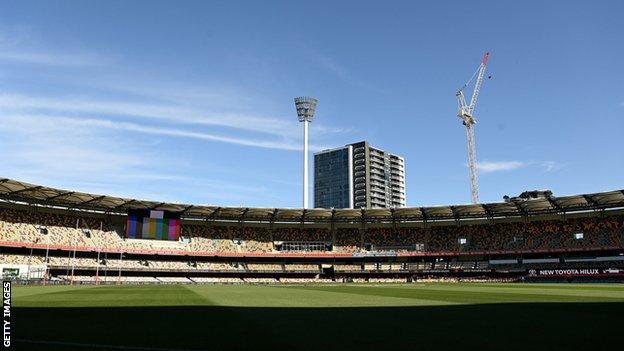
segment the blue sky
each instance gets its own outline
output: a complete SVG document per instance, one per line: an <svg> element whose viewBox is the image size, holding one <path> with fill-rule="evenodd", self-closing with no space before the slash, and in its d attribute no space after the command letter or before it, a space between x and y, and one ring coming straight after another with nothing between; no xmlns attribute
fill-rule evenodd
<svg viewBox="0 0 624 351"><path fill-rule="evenodd" d="M475 114L481 201L490 202L531 189L549 188L556 196L624 188L624 67L621 62L624 55L624 2L528 1L431 2L397 1L186 1L180 2L104 1L38 2L1 0L0 9L0 176L63 188L164 201L237 206L301 207L301 126L297 123L292 98L308 94L320 100L315 120L310 127L312 151L367 139L374 146L405 156L407 171L407 202L409 206L463 203L470 202L465 132L456 114L455 91L472 75L485 51L492 51L488 72L493 78L485 82Z"/></svg>

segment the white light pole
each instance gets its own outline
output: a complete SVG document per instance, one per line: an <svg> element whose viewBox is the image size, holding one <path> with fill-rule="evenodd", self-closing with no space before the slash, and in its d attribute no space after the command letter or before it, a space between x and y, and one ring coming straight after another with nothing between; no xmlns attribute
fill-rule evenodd
<svg viewBox="0 0 624 351"><path fill-rule="evenodd" d="M120 252L119 267L119 272L117 284L120 285L121 283L121 277L122 265L123 255L123 251Z"/></svg>
<svg viewBox="0 0 624 351"><path fill-rule="evenodd" d="M50 236L46 236L47 241L45 258L45 262L46 266L45 275L43 283L45 286L47 283L47 281L49 277L49 258L50 240Z"/></svg>
<svg viewBox="0 0 624 351"><path fill-rule="evenodd" d="M299 121L304 123L304 145L303 150L304 154L303 163L304 161L303 170L303 209L308 209L308 131L309 123L313 120L316 107L318 103L317 99L309 97L299 97L294 99Z"/></svg>
<svg viewBox="0 0 624 351"><path fill-rule="evenodd" d="M96 267L96 271L95 284L98 285L99 285L99 274L100 258L101 248L99 245L99 240L98 242L97 261ZM100 223L100 230L98 234L98 237L100 237L103 231L103 226L101 221Z"/></svg>
<svg viewBox="0 0 624 351"><path fill-rule="evenodd" d="M98 285L99 285L99 275L100 257L100 252L101 250L99 246L98 245L97 258L96 271L95 284Z"/></svg>
<svg viewBox="0 0 624 351"><path fill-rule="evenodd" d="M27 272L27 284L30 284L30 277L31 267L31 263L33 252L33 246L40 241L38 237L37 239L35 239L30 249L30 253L28 261Z"/></svg>
<svg viewBox="0 0 624 351"><path fill-rule="evenodd" d="M71 261L72 262L71 275L71 280L70 285L73 285L75 276L74 277L75 268L75 264L77 245L78 244L77 241L78 237L75 233L74 238L74 244L73 257ZM76 231L78 231L79 227L79 219L77 219L76 224Z"/></svg>

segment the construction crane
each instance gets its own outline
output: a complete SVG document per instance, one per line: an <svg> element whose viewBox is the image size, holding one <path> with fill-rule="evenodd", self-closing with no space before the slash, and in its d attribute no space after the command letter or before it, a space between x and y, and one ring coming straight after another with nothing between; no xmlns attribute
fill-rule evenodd
<svg viewBox="0 0 624 351"><path fill-rule="evenodd" d="M479 191L477 175L477 169L476 152L474 128L476 121L473 114L484 77L486 68L490 54L486 52L479 66L473 75L464 86L457 91L456 95L459 107L458 117L461 119L463 124L466 128L467 137L468 159L469 170L471 189L471 198L473 203L479 203ZM466 99L463 92L471 83L476 76L476 80L473 92L469 104L466 103Z"/></svg>

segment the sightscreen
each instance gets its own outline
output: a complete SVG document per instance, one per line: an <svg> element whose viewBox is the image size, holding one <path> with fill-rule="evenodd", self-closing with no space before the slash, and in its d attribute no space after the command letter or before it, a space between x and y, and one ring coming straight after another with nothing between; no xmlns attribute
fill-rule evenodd
<svg viewBox="0 0 624 351"><path fill-rule="evenodd" d="M179 213L166 211L148 210L129 210L126 228L126 234L128 238L137 239L173 240L178 240L180 236L180 228L181 222Z"/></svg>

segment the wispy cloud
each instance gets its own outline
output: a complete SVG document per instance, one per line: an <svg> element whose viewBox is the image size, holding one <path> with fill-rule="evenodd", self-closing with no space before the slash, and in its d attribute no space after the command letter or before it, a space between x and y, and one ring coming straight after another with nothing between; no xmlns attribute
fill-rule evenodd
<svg viewBox="0 0 624 351"><path fill-rule="evenodd" d="M54 53L33 51L27 50L23 51L13 50L6 51L4 50L0 50L0 61L6 61L23 64L32 64L58 66L83 67L108 65L114 63L113 59L96 55L76 52L70 53Z"/></svg>
<svg viewBox="0 0 624 351"><path fill-rule="evenodd" d="M149 119L158 119L178 123L221 126L267 133L283 136L290 136L293 131L287 127L295 124L285 123L277 119L223 112L218 114L203 113L195 109L179 106L174 104L142 103L123 101L94 99L85 97L36 97L18 94L0 94L0 106L11 110L32 111L46 111L80 113L87 113L103 115L131 116Z"/></svg>
<svg viewBox="0 0 624 351"><path fill-rule="evenodd" d="M353 80L352 76L347 70L347 69L340 64L334 59L328 56L320 54L321 53L317 53L313 55L313 56L321 66L334 74L340 79L346 82L352 82Z"/></svg>
<svg viewBox="0 0 624 351"><path fill-rule="evenodd" d="M225 127L242 130L273 135L290 139L298 139L300 134L297 122L292 118L288 120L284 119L245 114L225 112L203 112L201 108L186 107L175 104L153 103L138 103L129 101L105 100L81 97L41 97L18 94L0 94L0 107L13 111L38 112L85 113L95 115L129 116L147 119L154 119L181 124L190 124ZM343 131L342 129L325 127L316 123L314 128L323 133L338 133ZM227 142L227 138L220 140ZM219 141L216 137L212 140Z"/></svg>
<svg viewBox="0 0 624 351"><path fill-rule="evenodd" d="M60 171L69 170L81 173L107 171L119 171L135 166L140 166L142 162L141 158L122 151L130 147L116 138L103 136L98 129L90 128L80 128L76 125L69 125L57 120L46 118L38 118L16 117L2 115L1 118L3 122L0 126L3 136L4 147L8 154L4 157L15 157L15 163L19 166L25 166L25 169L41 167L49 171ZM14 153L8 152L10 148Z"/></svg>
<svg viewBox="0 0 624 351"><path fill-rule="evenodd" d="M246 138L239 138L176 128L151 126L144 125L135 123L93 118L82 118L47 115L34 115L20 115L6 116L2 119L9 124L13 121L18 121L36 124L45 121L55 123L69 128L76 127L90 128L94 130L104 128L108 129L142 133L146 134L195 139L227 143L245 146L293 151L299 151L303 147L298 143L287 141L269 141L257 140ZM328 148L324 146L310 145L311 151L317 151Z"/></svg>
<svg viewBox="0 0 624 351"><path fill-rule="evenodd" d="M543 169L546 172L551 172L559 169L563 167L563 164L553 161L543 161L539 162L539 164Z"/></svg>
<svg viewBox="0 0 624 351"><path fill-rule="evenodd" d="M518 161L497 161L495 162L485 161L477 163L477 168L480 172L485 173L497 172L502 171L509 171L518 169L526 166L526 163Z"/></svg>
<svg viewBox="0 0 624 351"><path fill-rule="evenodd" d="M524 168L531 167L537 167L541 168L545 172L551 172L559 169L563 167L560 163L553 161L486 161L477 163L477 169L482 173L488 173L506 171L512 171Z"/></svg>
<svg viewBox="0 0 624 351"><path fill-rule="evenodd" d="M216 173L213 166L209 167L211 172L207 173L203 164L186 166L144 144L133 142L110 131L105 123L80 122L73 119L43 118L22 116L1 118L0 133L5 136L0 140L0 156L3 161L0 171L2 176L55 187L109 195L162 201L215 203L237 205L250 198L263 199L271 196L272 190L260 184L246 185L225 179L216 179L210 175ZM202 189L190 195L187 191L174 191L185 188ZM194 171L198 166L203 172ZM175 169L169 166L176 163Z"/></svg>
<svg viewBox="0 0 624 351"><path fill-rule="evenodd" d="M74 67L72 68L109 65L117 61L117 58L110 55L104 55L97 53L84 51L64 50L57 47L53 48L48 48L39 43L38 36L32 28L22 27L0 27L0 61L22 64L37 65Z"/></svg>
<svg viewBox="0 0 624 351"><path fill-rule="evenodd" d="M22 92L3 91L0 95L0 111L7 115L20 115L82 118L83 122L110 128L132 130L144 133L208 140L254 147L290 150L299 150L298 144L301 139L300 127L294 116L294 107L288 111L293 115L284 116L271 110L264 113L257 110L256 104L267 100L260 97L255 97L228 89L211 89L183 84L171 84L163 78L149 84L143 79L133 79L127 75L111 80L107 74L104 78L96 76L71 87L74 91L81 91L81 94L60 94L34 95ZM110 62L110 57L87 52L68 51L63 53L59 48L49 49L41 45L36 30L21 27L9 28L0 26L0 61L5 60L26 63L50 65L65 65L74 68L106 64ZM348 130L317 123L312 127L321 140L332 134L343 133ZM82 93L81 84L89 89ZM312 146L314 150L323 148Z"/></svg>
<svg viewBox="0 0 624 351"><path fill-rule="evenodd" d="M383 91L353 74L350 70L331 56L317 50L313 50L309 48L302 49L309 54L305 55L314 61L318 66L334 75L341 81L348 84L379 92Z"/></svg>

